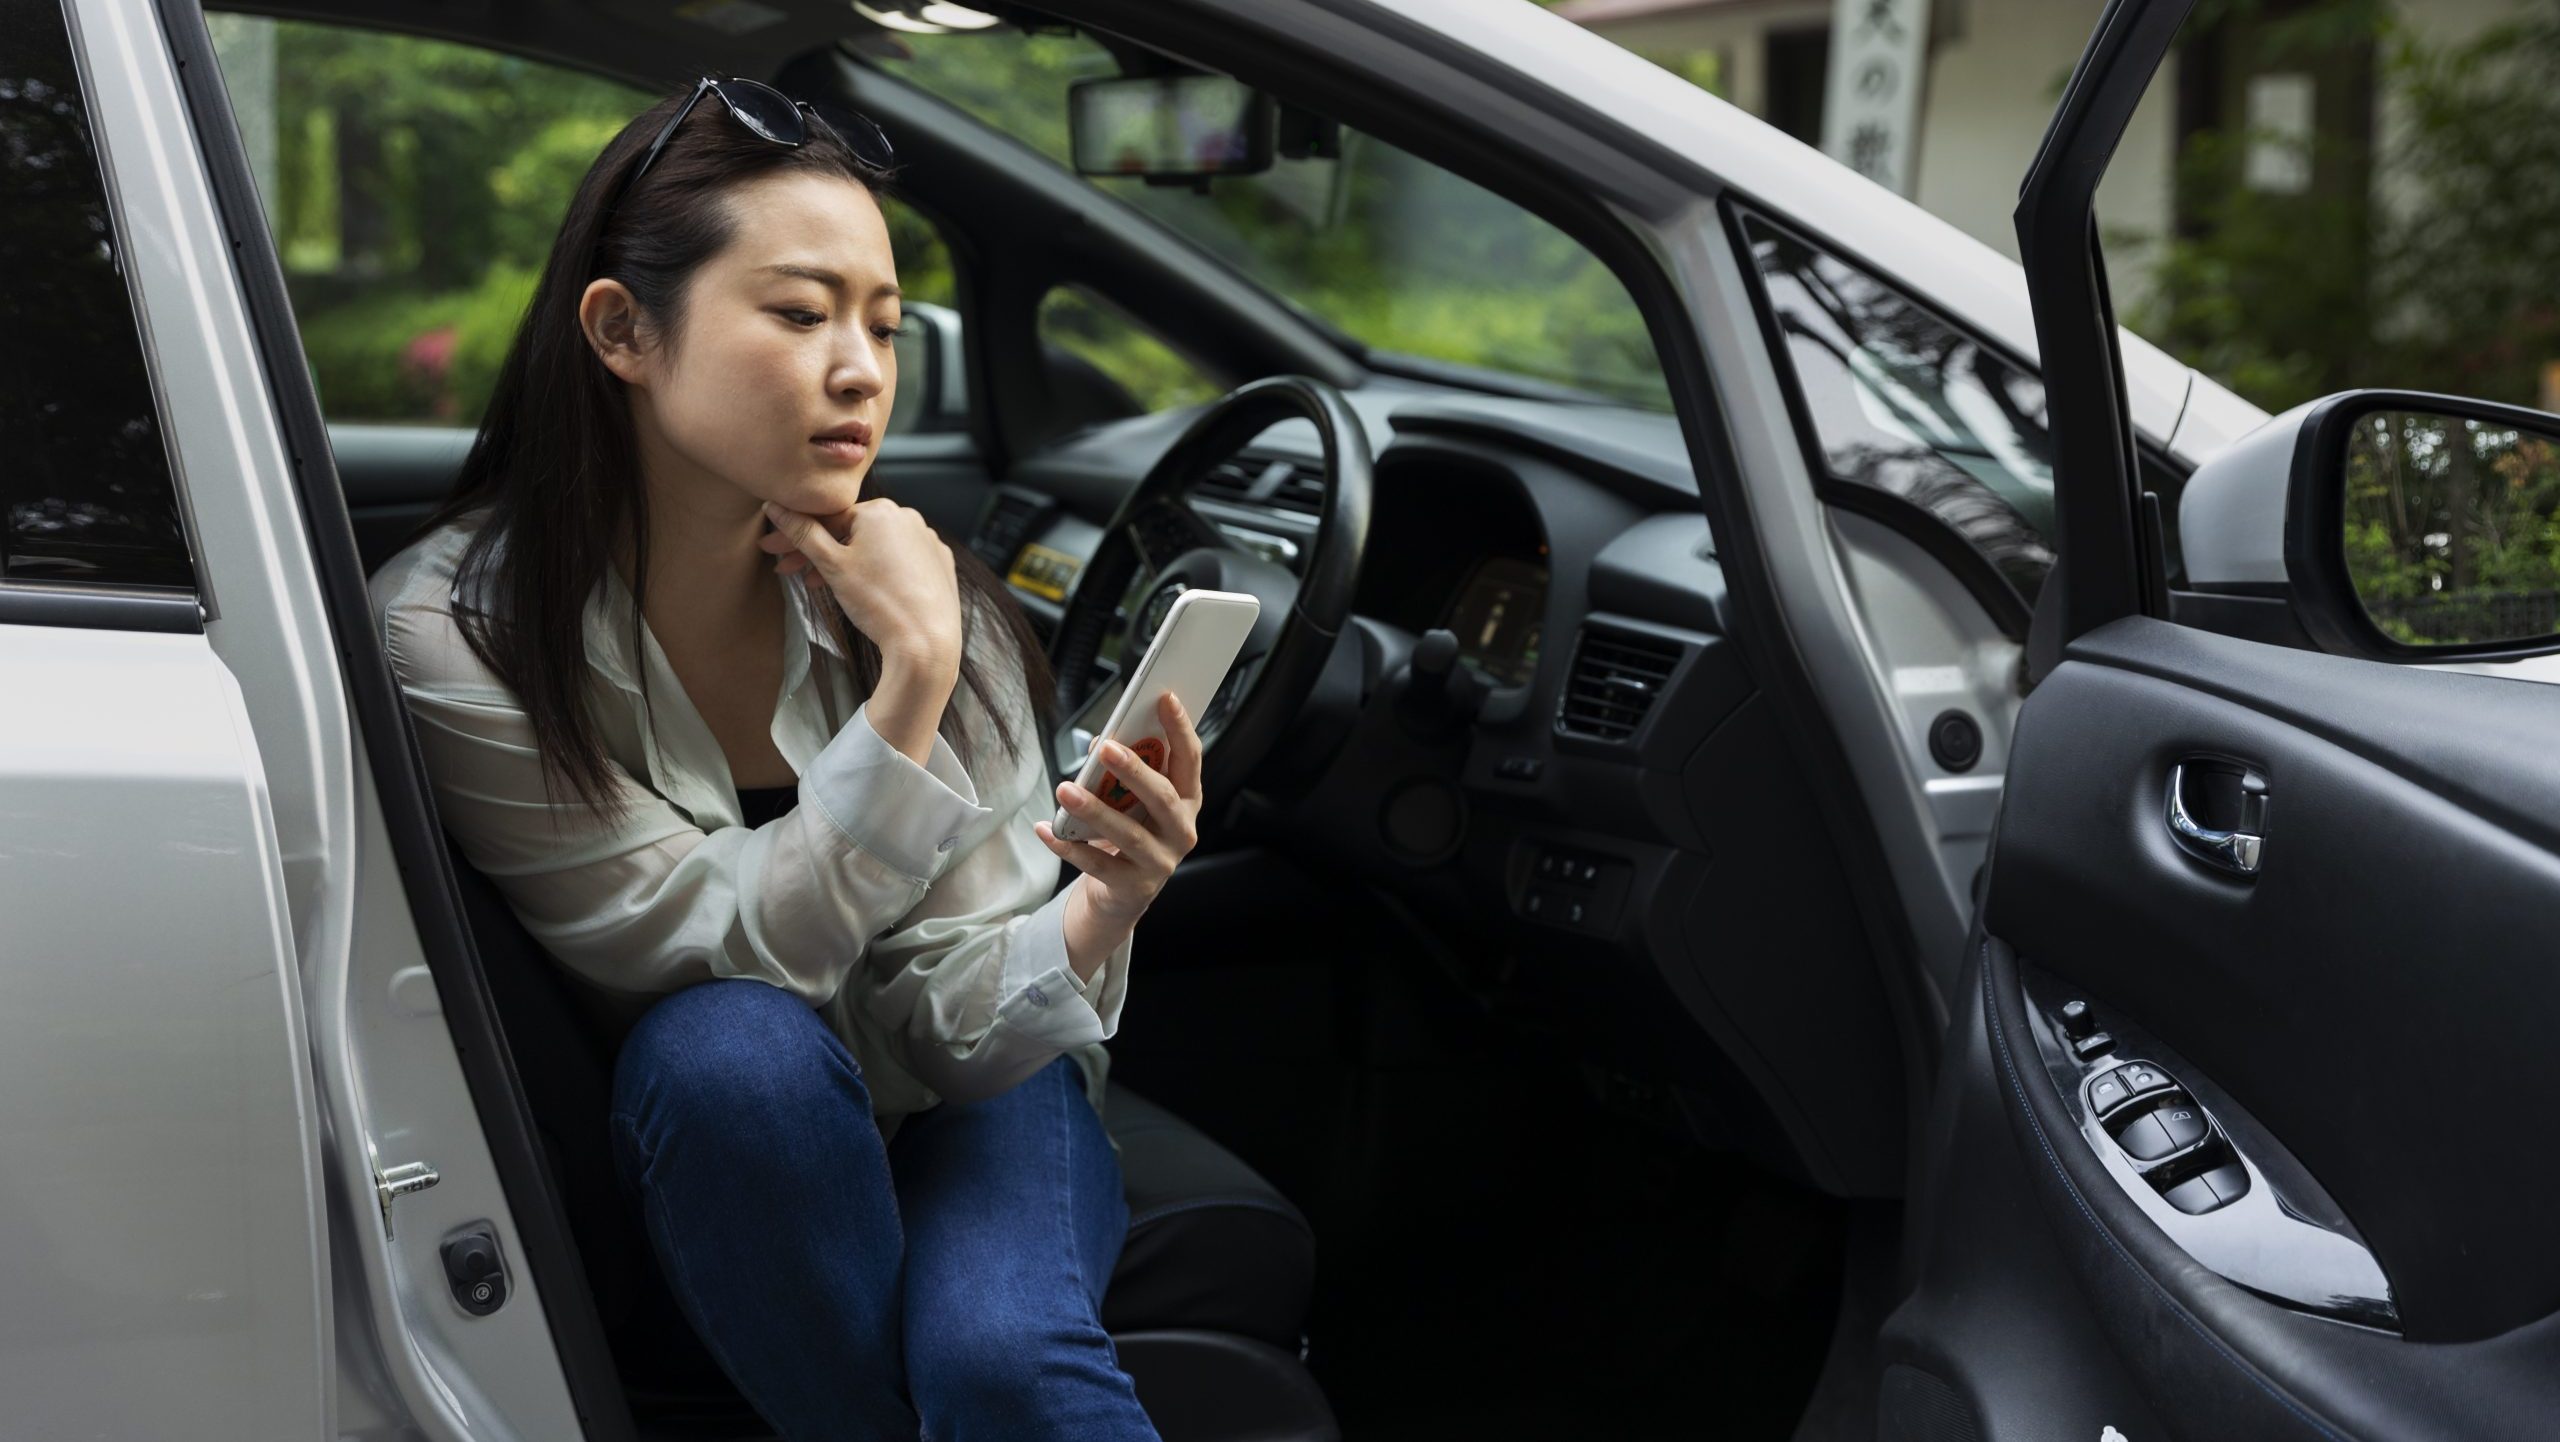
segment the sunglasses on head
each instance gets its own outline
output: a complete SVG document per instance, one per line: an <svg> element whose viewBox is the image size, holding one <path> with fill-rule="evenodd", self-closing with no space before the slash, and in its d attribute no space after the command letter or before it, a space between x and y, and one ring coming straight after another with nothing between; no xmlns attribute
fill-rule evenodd
<svg viewBox="0 0 2560 1442"><path fill-rule="evenodd" d="M702 76L688 100L660 130L640 163L621 180L606 207L608 216L634 183L647 171L706 92L717 96L732 116L758 137L791 148L805 143L810 132L803 116L839 139L866 167L885 171L894 164L894 152L886 136L874 122L856 112L840 111L851 123L849 131L831 124L808 102L797 101L760 82L734 77L723 80Z"/></svg>

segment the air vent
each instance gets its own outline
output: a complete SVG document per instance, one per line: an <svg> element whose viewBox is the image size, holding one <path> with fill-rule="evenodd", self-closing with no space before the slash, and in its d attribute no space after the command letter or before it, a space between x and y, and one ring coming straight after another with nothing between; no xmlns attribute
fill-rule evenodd
<svg viewBox="0 0 2560 1442"><path fill-rule="evenodd" d="M1234 504L1314 516L1321 514L1324 492L1321 468L1275 458L1240 456L1213 467L1193 485L1195 495Z"/></svg>
<svg viewBox="0 0 2560 1442"><path fill-rule="evenodd" d="M1047 515L1054 503L1047 498L1031 492L999 488L993 504L971 541L971 548L999 574L1004 574L1033 532L1033 527Z"/></svg>
<svg viewBox="0 0 2560 1442"><path fill-rule="evenodd" d="M1677 666L1683 652L1679 642L1633 633L1585 628L1580 634L1554 724L1558 733L1609 742L1622 742L1633 735Z"/></svg>
<svg viewBox="0 0 2560 1442"><path fill-rule="evenodd" d="M1324 479L1320 468L1292 465L1268 497L1268 503L1276 508L1313 516L1320 515L1325 497Z"/></svg>
<svg viewBox="0 0 2560 1442"><path fill-rule="evenodd" d="M1263 467L1263 463L1229 460L1214 467L1194 484L1194 491L1209 498L1237 504L1248 504L1254 483Z"/></svg>

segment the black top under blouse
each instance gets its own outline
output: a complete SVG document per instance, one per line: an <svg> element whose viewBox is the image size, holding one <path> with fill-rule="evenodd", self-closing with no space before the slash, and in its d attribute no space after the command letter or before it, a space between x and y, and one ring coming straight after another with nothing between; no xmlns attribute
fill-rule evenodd
<svg viewBox="0 0 2560 1442"><path fill-rule="evenodd" d="M792 810L797 802L797 782L789 784L767 787L738 787L736 791L744 826L758 827Z"/></svg>

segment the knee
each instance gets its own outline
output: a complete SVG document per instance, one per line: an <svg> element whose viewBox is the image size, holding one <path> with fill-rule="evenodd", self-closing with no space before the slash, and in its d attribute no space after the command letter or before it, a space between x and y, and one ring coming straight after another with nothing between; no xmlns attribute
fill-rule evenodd
<svg viewBox="0 0 2560 1442"><path fill-rule="evenodd" d="M785 990L750 978L725 978L695 985L657 1001L627 1036L615 1063L613 1110L643 1129L660 1128L698 1116L723 1129L753 1130L759 1120L799 1117L830 1104L854 1103L868 1116L869 1099L856 1062L811 1006Z"/></svg>

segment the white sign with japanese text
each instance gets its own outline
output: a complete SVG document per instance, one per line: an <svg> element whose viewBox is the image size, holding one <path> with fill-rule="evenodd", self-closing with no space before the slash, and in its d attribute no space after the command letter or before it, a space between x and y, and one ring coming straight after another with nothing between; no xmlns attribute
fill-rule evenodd
<svg viewBox="0 0 2560 1442"><path fill-rule="evenodd" d="M1835 0L1822 129L1822 150L1875 181L1905 196L1912 194L1930 22L1930 0Z"/></svg>

